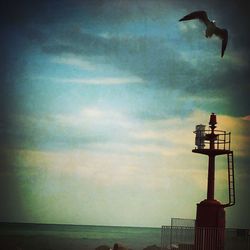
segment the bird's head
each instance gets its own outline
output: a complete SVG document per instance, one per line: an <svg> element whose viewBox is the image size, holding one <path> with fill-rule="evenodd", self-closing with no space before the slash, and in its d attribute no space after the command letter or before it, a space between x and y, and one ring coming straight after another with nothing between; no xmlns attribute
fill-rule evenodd
<svg viewBox="0 0 250 250"><path fill-rule="evenodd" d="M212 20L212 22L215 26L216 25L216 21L214 20Z"/></svg>

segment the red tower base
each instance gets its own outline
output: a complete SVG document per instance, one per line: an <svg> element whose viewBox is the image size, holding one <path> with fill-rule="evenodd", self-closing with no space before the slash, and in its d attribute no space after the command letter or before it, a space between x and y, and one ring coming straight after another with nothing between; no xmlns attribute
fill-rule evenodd
<svg viewBox="0 0 250 250"><path fill-rule="evenodd" d="M197 204L196 222L195 229L195 250L224 250L224 242L225 220L225 212L224 208L222 204L216 200L205 200Z"/></svg>

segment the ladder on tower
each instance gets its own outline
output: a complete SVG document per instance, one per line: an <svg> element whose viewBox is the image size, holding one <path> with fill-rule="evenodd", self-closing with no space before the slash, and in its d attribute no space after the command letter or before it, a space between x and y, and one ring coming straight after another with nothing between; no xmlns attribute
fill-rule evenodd
<svg viewBox="0 0 250 250"><path fill-rule="evenodd" d="M234 172L234 162L233 151L231 151L231 152L227 154L228 170L228 186L229 198L229 202L223 206L227 207L232 206L235 204L235 189Z"/></svg>

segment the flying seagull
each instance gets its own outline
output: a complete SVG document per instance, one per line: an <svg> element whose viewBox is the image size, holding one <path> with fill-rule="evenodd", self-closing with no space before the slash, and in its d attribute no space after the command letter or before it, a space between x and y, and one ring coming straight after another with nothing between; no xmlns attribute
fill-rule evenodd
<svg viewBox="0 0 250 250"><path fill-rule="evenodd" d="M226 29L222 29L217 27L215 21L210 21L207 16L207 13L204 11L195 11L185 16L178 21L186 21L196 19L198 19L206 25L206 31L205 36L208 38L212 37L212 35L216 35L217 36L222 40L221 57L223 57L227 45L228 37L228 32Z"/></svg>

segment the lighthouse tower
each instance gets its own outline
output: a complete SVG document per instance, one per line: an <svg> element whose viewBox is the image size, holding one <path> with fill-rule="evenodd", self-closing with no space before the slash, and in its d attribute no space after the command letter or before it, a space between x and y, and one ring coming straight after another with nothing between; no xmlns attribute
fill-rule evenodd
<svg viewBox="0 0 250 250"><path fill-rule="evenodd" d="M224 248L225 215L225 208L235 204L235 193L233 152L230 148L231 140L231 133L226 133L226 131L216 130L216 116L213 112L210 116L209 127L208 131L205 129L205 125L197 125L195 133L196 135L195 140L196 148L191 151L195 153L203 154L208 156L208 167L207 190L207 198L197 204L195 231L195 250L223 250ZM227 155L228 183L228 203L224 204L215 199L214 195L215 183L215 158L220 155Z"/></svg>

